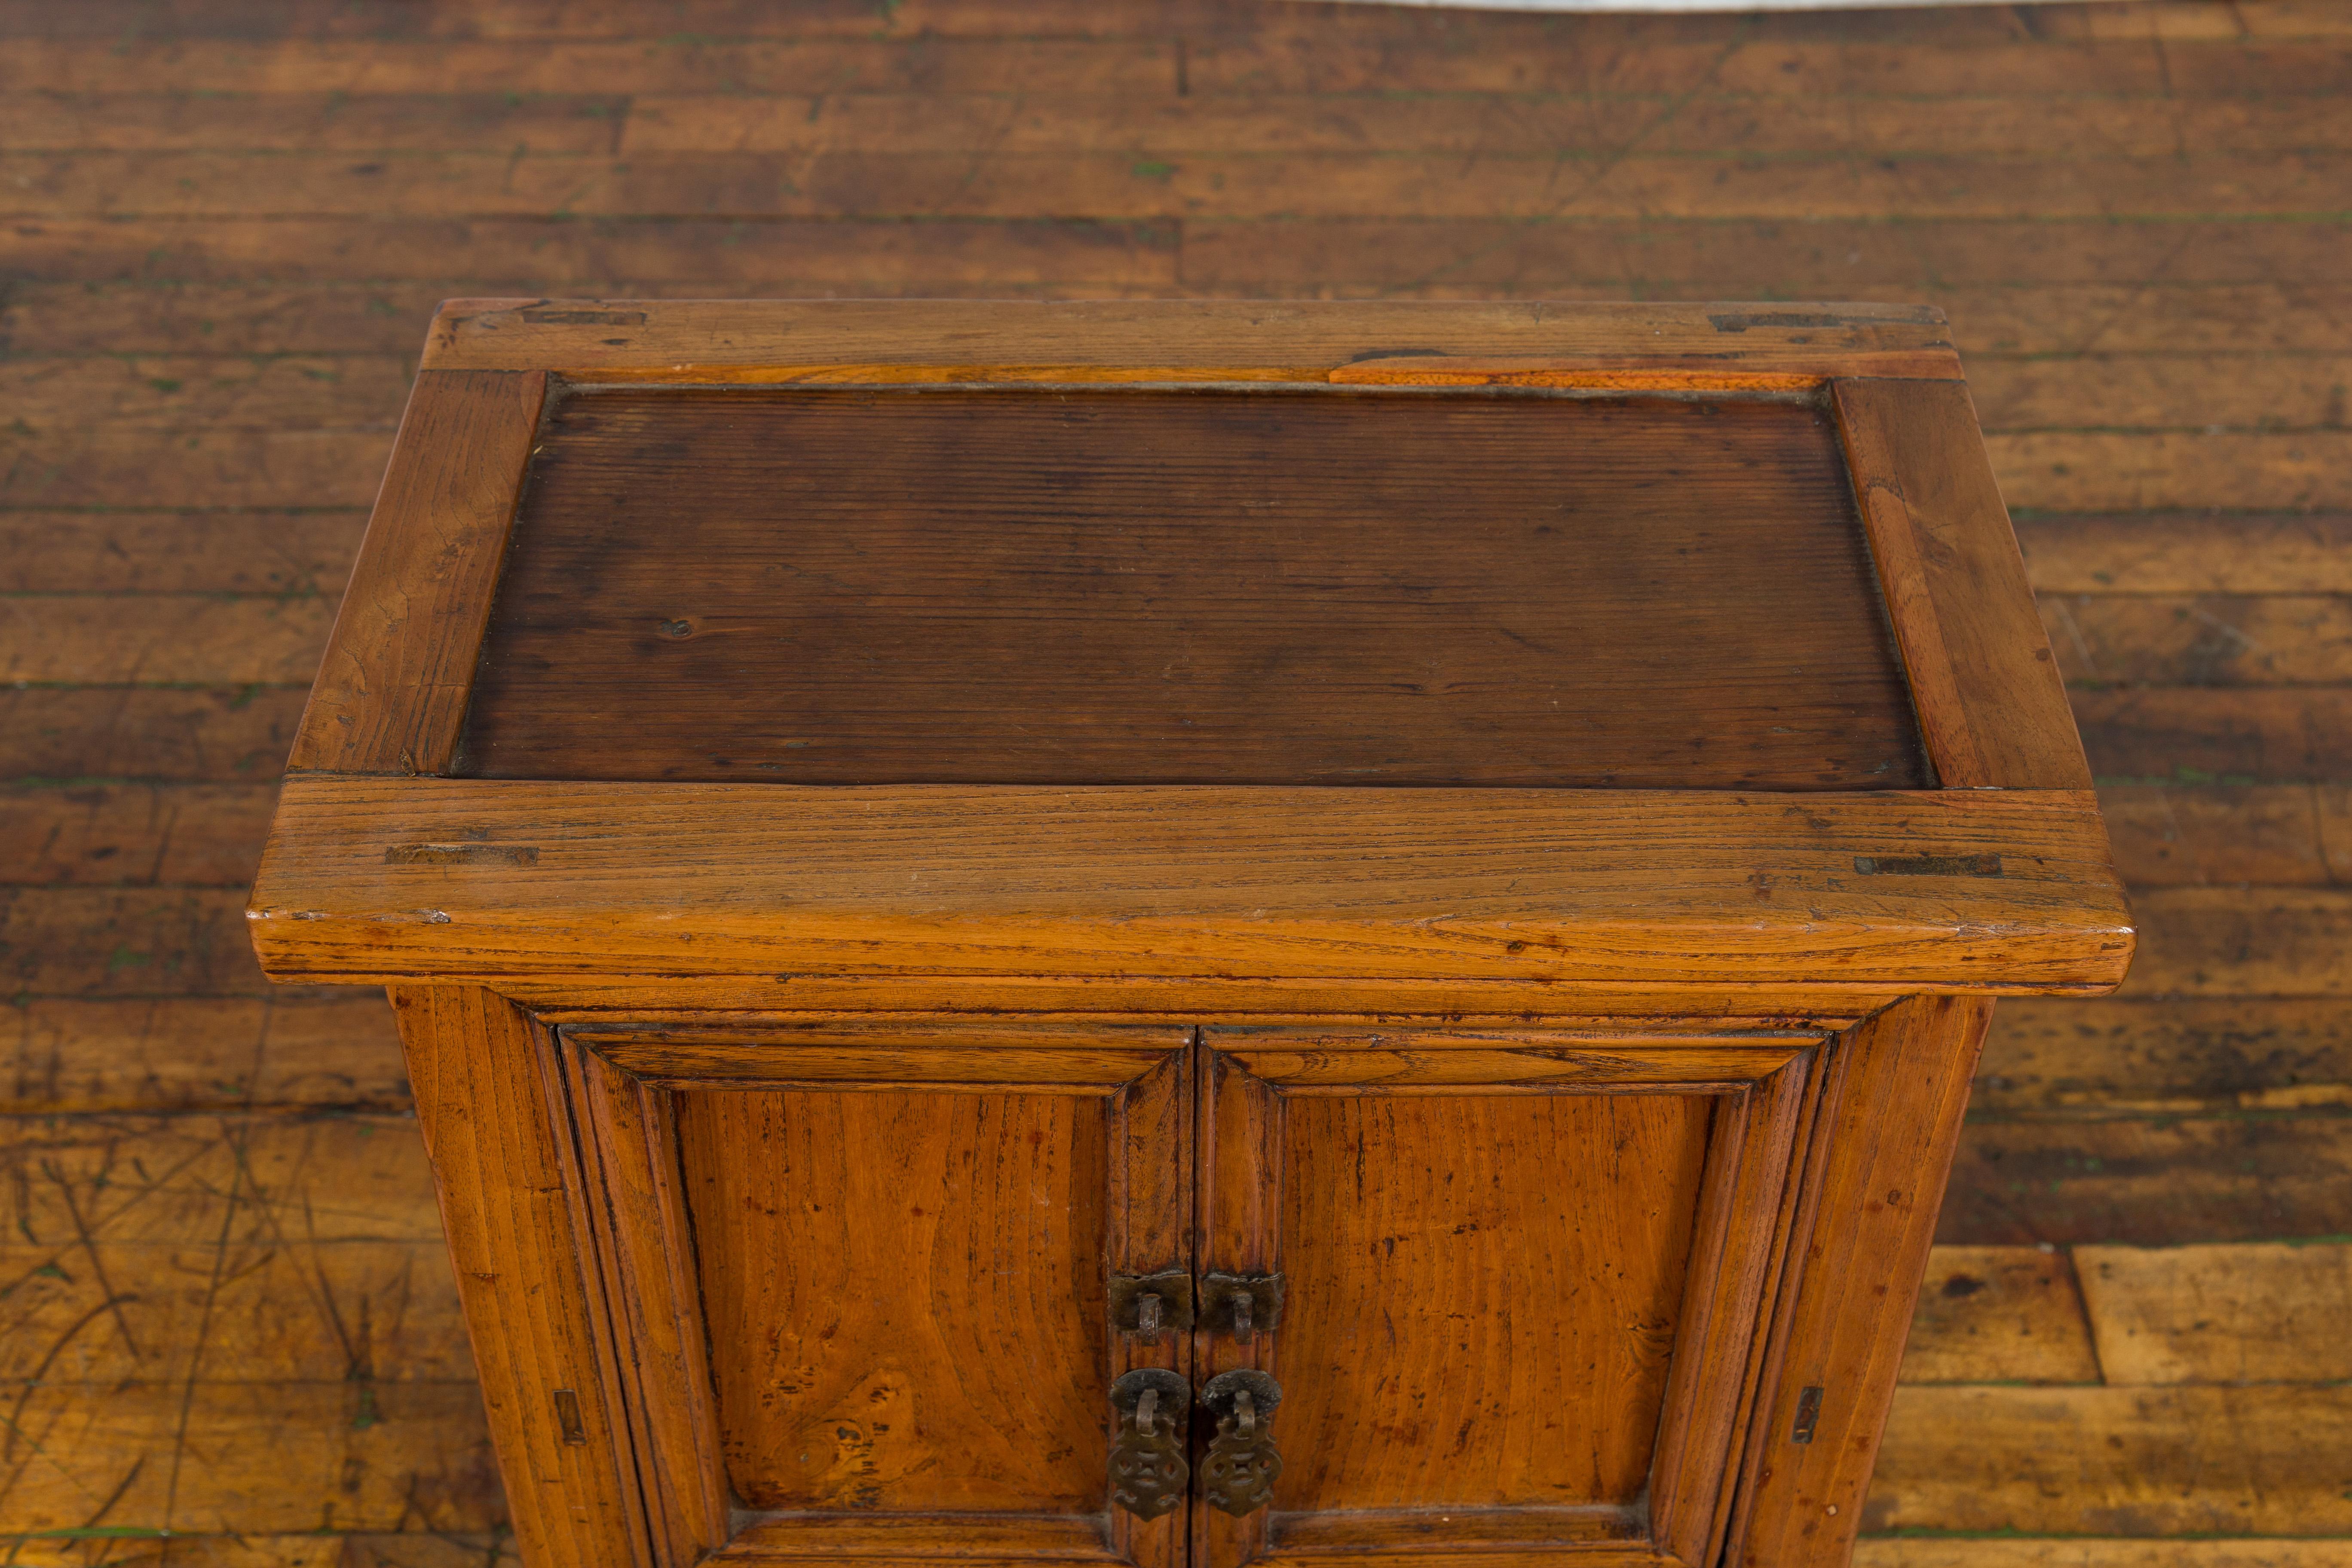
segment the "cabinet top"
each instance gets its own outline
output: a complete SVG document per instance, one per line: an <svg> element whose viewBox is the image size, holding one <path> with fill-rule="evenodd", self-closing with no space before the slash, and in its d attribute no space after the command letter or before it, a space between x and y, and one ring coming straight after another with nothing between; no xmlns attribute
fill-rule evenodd
<svg viewBox="0 0 2352 1568"><path fill-rule="evenodd" d="M1760 839L1676 895L1673 921L1835 921L1820 905L1856 890L1865 926L1908 899L1906 957L1865 983L1905 989L2111 984L2129 955L2088 774L1939 312L1875 305L1283 304L452 300L432 327L420 377L291 763L292 786L255 902L257 945L273 973L314 979L481 974L454 957L457 908L479 895L567 900L546 807L593 799L607 834L688 814L709 832L793 823L838 845L893 799L922 800L934 849L865 847L824 918L876 916L933 857L936 915L1046 922L1057 952L976 960L982 971L1114 962L1085 933L1098 921L1180 919L1227 900L1233 869L1161 841L1150 865L1096 861L1162 839L1171 813L1243 844L1302 804L1334 829L1322 854L1359 868L1448 855L1499 813L1536 836L1424 908L1384 898L1383 923L1463 918L1520 933L1497 942L1515 982L1600 979L1563 922L1667 911L1637 887L1576 884L1569 845L1603 820L1667 862L1695 816L1809 803L1806 847L1843 870L1759 910L1780 868ZM624 919L663 910L673 933L729 920L751 897L786 950L756 961L781 971L825 874L738 865L758 891L608 889ZM1293 874L1271 903L1253 893L1250 933L1144 942L1115 966L1224 972L1285 919L1345 924L1365 889ZM1849 944L1782 941L1640 983L1864 983ZM947 872L960 836L1001 832L1043 788L1080 805L1081 829L1039 827L1000 871ZM439 915L399 957L330 953L326 925L415 895ZM2050 927L2012 974L1966 951L1978 925ZM1484 977L1486 954L1456 943L1382 962L1433 980ZM575 935L566 963L630 963L615 932ZM1276 963L1315 975L1361 965L1311 942ZM1030 877L1078 875L1103 896L1081 911ZM2037 796L2035 828L1987 798L1994 791ZM508 917L486 905L462 916L474 936ZM541 973L555 961L509 952L499 963Z"/></svg>

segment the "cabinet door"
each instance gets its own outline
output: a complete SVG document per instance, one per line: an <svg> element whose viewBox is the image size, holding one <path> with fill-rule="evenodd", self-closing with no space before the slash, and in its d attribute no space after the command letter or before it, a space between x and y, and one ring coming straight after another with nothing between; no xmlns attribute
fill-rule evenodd
<svg viewBox="0 0 2352 1568"><path fill-rule="evenodd" d="M1754 1381L1758 1318L1814 1047L1789 1039L1562 1041L1559 1036L1350 1034L1288 1029L1210 1029L1204 1037L1199 1258L1203 1274L1282 1277L1279 1324L1244 1340L1214 1320L1195 1331L1198 1376L1249 1366L1271 1373L1281 1393L1265 1430L1282 1457L1270 1506L1237 1519L1202 1500L1195 1509L1195 1559L1202 1568L1229 1568L1259 1556L1483 1552L1603 1562L1709 1561L1721 1532L1733 1433Z"/></svg>
<svg viewBox="0 0 2352 1568"><path fill-rule="evenodd" d="M1108 1507L1112 1380L1137 1365L1184 1366L1190 1342L1172 1331L1148 1342L1110 1329L1108 1277L1187 1267L1191 1067L1183 1031L1055 1030L1049 1027L907 1035L867 1029L565 1031L575 1110L612 1214L602 1249L625 1349L617 1358L656 1515L663 1494L710 1494L704 1526L672 1531L660 1557L684 1563L702 1550L878 1563L1055 1558L1176 1567L1185 1550L1182 1515L1146 1521ZM664 1279L679 1322L675 1363L662 1352ZM671 1182L667 1208L647 1194Z"/></svg>

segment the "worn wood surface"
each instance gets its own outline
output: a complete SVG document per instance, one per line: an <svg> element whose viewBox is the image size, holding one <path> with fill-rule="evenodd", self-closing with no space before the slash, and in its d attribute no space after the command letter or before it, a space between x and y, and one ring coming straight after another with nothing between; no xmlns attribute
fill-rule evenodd
<svg viewBox="0 0 2352 1568"><path fill-rule="evenodd" d="M1928 776L1829 421L1793 403L1601 402L1534 393L656 391L618 389L564 396L551 408L489 630L456 772L482 777L840 784L1468 784L1819 790L1923 788ZM959 342L982 334L939 305L926 308ZM884 343L911 353L929 339L899 322ZM811 310L807 336L841 331Z"/></svg>
<svg viewBox="0 0 2352 1568"><path fill-rule="evenodd" d="M848 793L749 784L616 784L299 778L289 782L270 864L254 895L253 937L277 978L753 976L785 968L857 976L963 976L978 999L995 977L1244 975L1339 980L1544 980L1656 988L1717 984L2030 990L2105 990L2116 981L2133 939L2089 800L2062 792L1871 792L1806 797L1625 791L878 787ZM688 895L698 912L688 931L669 912Z"/></svg>
<svg viewBox="0 0 2352 1568"><path fill-rule="evenodd" d="M475 668L547 382L541 373L421 374L363 543L287 767L291 772L383 772L433 774L446 772L471 689Z"/></svg>
<svg viewBox="0 0 2352 1568"><path fill-rule="evenodd" d="M2346 593L2339 390L2346 378L2343 8L2298 1L1924 9L1830 16L1559 18L1371 7L929 1L780 14L724 0L545 6L10 1L0 6L0 142L10 150L0 638L64 682L0 689L0 774L28 813L5 830L11 1017L12 1158L39 1189L56 1116L131 1190L235 1115L345 1131L407 1101L386 1008L364 996L263 1003L234 915L258 829L126 804L92 829L116 854L74 867L20 849L73 814L42 803L52 787L267 784L285 758L310 677L289 665L341 587L391 444L415 344L442 298L499 294L921 294L1929 300L1948 311L2037 588L2093 598ZM2021 1190L1987 1162L1963 1162L1953 1192L1994 1191L2029 1222L2128 1138L2155 1152L2109 1224L2164 1246L2283 1232L2214 1228L2231 1214L2321 1237L2352 1231L2340 1182L2272 1207L2300 1171L2259 1157L2266 1135L2308 1149L2352 1096L2330 948L2197 997L2000 1005L1963 1143L2057 1153ZM28 1428L74 1476L65 1523L122 1534L10 1540L17 1563L443 1568L498 1552L480 1420L465 1404L400 1407L415 1445L355 1448L316 1468L287 1456L394 1434L338 1380L336 1403L262 1402L266 1443L203 1448L214 1411L253 1412L253 1386L215 1380L275 1342L341 1344L329 1319L282 1342L236 1310L172 1334L197 1377L169 1399L113 1394L107 1422ZM2102 784L2127 881L2345 885L2352 701L2342 684L2202 686L2178 662L2158 681L2122 659L2077 675L2072 697ZM1965 1425L1906 1407L1895 1426L1955 1432L2048 1481L2047 1537L1864 1538L1864 1568L2340 1568L2344 1540L2121 1538L2167 1524L2043 1464L2105 1443L2086 1426ZM558 205L401 216L365 192L447 153L506 161L520 144L535 157L702 156L759 176L702 210L564 221ZM380 1178L313 1159L240 1190L227 1163L166 1229L198 1273L244 1267L218 1239L222 1213L379 1213ZM958 175L1003 155L1055 158L1074 175L1011 217L938 216L919 153ZM2188 1365L2224 1368L2307 1317L2295 1295L2173 1322ZM394 1340L370 1287L378 1377L414 1375L464 1357L461 1329L407 1315ZM825 158L794 169L836 193L854 169L862 216L780 216L770 157ZM2335 799L2333 856L2289 846L2287 819L2248 790ZM407 1500L390 1533L349 1537L350 1458L394 1467L361 1494ZM407 1144L413 1247L438 1246L415 1139L395 1120L351 1146ZM2244 1124L2242 1152L2151 1143L2183 1110ZM1464 164L1539 163L1551 191L1507 207L1510 172L1454 191ZM151 867L169 872L168 896L49 906L43 883L131 891ZM1637 214L1594 217L1557 200L1594 182L1642 195ZM1206 186L1244 172L1280 216L1240 216ZM2207 1475L2179 1445L2136 1451L2185 1495ZM340 1287L272 1320L357 1311ZM2112 1121L2106 1146L2080 1146L2053 1119ZM0 1531L37 1485L30 1467L0 1495ZM272 178L287 152L318 155L299 184ZM1366 157L1392 159L1407 177L1368 186ZM1960 1529L1956 1514L1906 1507L1923 1530ZM2151 876L2134 846L2180 845Z"/></svg>

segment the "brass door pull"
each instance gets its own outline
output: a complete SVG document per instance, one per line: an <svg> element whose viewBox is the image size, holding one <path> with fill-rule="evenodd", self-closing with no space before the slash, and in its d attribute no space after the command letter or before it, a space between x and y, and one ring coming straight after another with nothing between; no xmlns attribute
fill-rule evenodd
<svg viewBox="0 0 2352 1568"><path fill-rule="evenodd" d="M1177 1508L1185 1497L1191 1474L1185 1453L1192 1391L1183 1376L1160 1368L1139 1368L1127 1373L1111 1384L1110 1400L1119 1417L1119 1430L1109 1452L1108 1471L1111 1505L1147 1520L1158 1519Z"/></svg>
<svg viewBox="0 0 2352 1568"><path fill-rule="evenodd" d="M1210 1505L1238 1518L1267 1505L1284 1465L1269 1432L1270 1418L1282 1399L1282 1389L1273 1377L1254 1370L1234 1370L1212 1377L1202 1388L1199 1403L1216 1418L1216 1430L1201 1469L1204 1492Z"/></svg>

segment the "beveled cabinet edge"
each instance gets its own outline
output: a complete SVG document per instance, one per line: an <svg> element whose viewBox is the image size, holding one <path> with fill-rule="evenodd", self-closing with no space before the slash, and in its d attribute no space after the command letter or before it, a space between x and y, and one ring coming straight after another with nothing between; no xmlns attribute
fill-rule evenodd
<svg viewBox="0 0 2352 1568"><path fill-rule="evenodd" d="M427 371L418 375L288 763L289 773L331 772L401 775L446 773L456 751L549 380L539 371Z"/></svg>
<svg viewBox="0 0 2352 1568"><path fill-rule="evenodd" d="M1854 378L1832 381L1830 397L1922 735L1944 787L2089 790L2093 783L2068 700L1965 384Z"/></svg>
<svg viewBox="0 0 2352 1568"><path fill-rule="evenodd" d="M2023 994L2108 989L2121 980L2135 936L2092 796L2074 792L1878 792L1795 797L1711 792L1145 786L789 786L299 777L289 779L247 919L265 972L278 979L568 984L624 977L957 976L972 984L1039 977L1581 982L1670 989L1723 984Z"/></svg>
<svg viewBox="0 0 2352 1568"><path fill-rule="evenodd" d="M1928 307L1866 303L1636 303L1325 301L706 300L466 299L445 300L429 332L423 363L435 370L545 370L579 379L766 384L845 379L926 382L1191 379L1369 382L1390 379L1382 370L1495 376L1640 374L1799 378L1798 384L1853 374L1956 379L1961 374L1942 312Z"/></svg>

